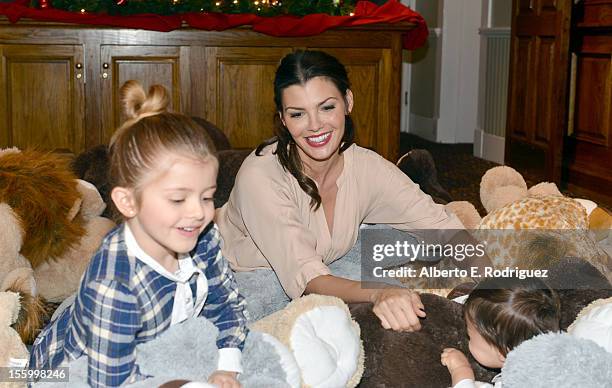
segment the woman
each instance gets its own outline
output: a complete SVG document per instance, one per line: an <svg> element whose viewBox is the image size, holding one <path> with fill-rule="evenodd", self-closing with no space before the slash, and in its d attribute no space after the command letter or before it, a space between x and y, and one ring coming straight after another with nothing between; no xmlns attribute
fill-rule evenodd
<svg viewBox="0 0 612 388"><path fill-rule="evenodd" d="M353 107L353 96L344 66L333 56L317 51L297 51L284 57L277 69L274 86L277 111L275 137L264 142L243 163L228 202L216 215L224 242L223 252L238 272L271 267L286 294L293 299L307 292L335 296L347 302L372 302L374 311L385 328L411 331L420 329L419 317L425 317L424 308L417 293L401 288L387 288L369 289L362 287L361 282L334 275L327 265L344 256L355 245L361 223L388 224L399 230L430 229L463 229L461 222L453 215L446 213L443 206L436 204L394 165L375 153L353 144L354 130L350 114ZM244 276L239 272L237 276L238 285L265 287L276 280L268 275ZM254 303L245 290L250 310Z"/></svg>

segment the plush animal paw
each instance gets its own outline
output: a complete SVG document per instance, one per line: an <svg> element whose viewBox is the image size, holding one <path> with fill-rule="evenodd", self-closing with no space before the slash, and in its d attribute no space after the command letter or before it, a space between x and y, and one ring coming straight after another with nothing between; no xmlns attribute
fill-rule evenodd
<svg viewBox="0 0 612 388"><path fill-rule="evenodd" d="M578 315L574 322L569 326L567 332L576 337L591 340L612 354L612 298L600 299L593 302L583 309Z"/></svg>
<svg viewBox="0 0 612 388"><path fill-rule="evenodd" d="M352 320L349 310L345 303L338 298L313 294L299 298L289 303L286 308L277 312L254 323L251 328L258 331L272 335L289 348L294 356L300 371L302 383L308 386L353 387L358 384L363 373L364 363L364 353L360 338L360 330L358 324Z"/></svg>
<svg viewBox="0 0 612 388"><path fill-rule="evenodd" d="M535 388L562 387L609 387L612 380L612 354L608 352L593 342L564 333L549 333L536 336L524 342L509 352L502 370L503 387L531 387Z"/></svg>
<svg viewBox="0 0 612 388"><path fill-rule="evenodd" d="M24 366L29 356L27 349L18 333L11 327L19 318L20 314L20 297L17 293L9 292L0 292L0 350L0 367L19 366ZM7 383L2 385L2 387L20 386L16 384L12 385Z"/></svg>

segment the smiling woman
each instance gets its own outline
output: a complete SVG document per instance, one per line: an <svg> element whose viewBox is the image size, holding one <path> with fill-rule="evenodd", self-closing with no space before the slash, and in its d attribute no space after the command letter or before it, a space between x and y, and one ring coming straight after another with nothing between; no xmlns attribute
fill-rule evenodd
<svg viewBox="0 0 612 388"><path fill-rule="evenodd" d="M342 157L335 151L339 149L344 136L344 129L345 115L351 112L353 101L352 91L347 90L346 95L342 95L331 80L321 77L315 77L304 85L293 85L285 89L283 93L283 99L286 105L279 115L283 125L287 128L298 148L299 156L307 171L314 175L316 170L325 170L324 164L334 165Z"/></svg>
<svg viewBox="0 0 612 388"><path fill-rule="evenodd" d="M353 144L354 130L350 114L353 108L353 96L345 67L334 56L318 51L297 51L284 57L277 70L274 85L277 113L275 130L276 136L262 143L242 164L228 202L218 212L216 218L225 243L222 250L235 270L254 272L235 274L241 290L256 288L252 295L245 293L253 319L282 307L287 300L274 295L266 295L262 290L278 289L278 282L289 298L296 298L307 292L336 296L347 302L374 302L373 310L380 320L383 327L398 330L418 330L425 313L419 295L407 289L391 288L367 289L359 282L360 268L358 263L349 271L339 268L344 277L334 275L328 265L347 254L355 244L361 223L388 224L399 230L428 229L463 229L461 222L438 205L393 164L377 154ZM272 269L276 276L271 276L264 268Z"/></svg>

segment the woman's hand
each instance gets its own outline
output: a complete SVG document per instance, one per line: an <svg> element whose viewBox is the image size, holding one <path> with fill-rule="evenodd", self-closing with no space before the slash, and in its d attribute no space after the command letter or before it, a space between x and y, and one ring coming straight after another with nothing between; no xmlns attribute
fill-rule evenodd
<svg viewBox="0 0 612 388"><path fill-rule="evenodd" d="M465 379L475 379L473 371L466 356L460 351L454 348L445 348L441 355L441 361L442 365L446 366L451 376L453 386Z"/></svg>
<svg viewBox="0 0 612 388"><path fill-rule="evenodd" d="M208 382L220 388L240 388L241 386L237 379L237 372L231 372L227 371L217 370L209 376Z"/></svg>
<svg viewBox="0 0 612 388"><path fill-rule="evenodd" d="M378 290L372 294L371 301L374 304L373 311L381 321L382 325L385 329L392 329L398 331L418 331L421 327L419 317L424 318L426 314L418 293L411 290L399 288L384 288Z"/></svg>

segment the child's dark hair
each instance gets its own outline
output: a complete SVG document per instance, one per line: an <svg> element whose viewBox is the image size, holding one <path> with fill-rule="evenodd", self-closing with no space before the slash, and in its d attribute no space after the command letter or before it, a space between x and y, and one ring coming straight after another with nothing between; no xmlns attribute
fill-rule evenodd
<svg viewBox="0 0 612 388"><path fill-rule="evenodd" d="M516 278L492 278L481 281L471 293L464 305L464 318L470 322L486 341L497 348L504 356L515 347L534 336L542 333L559 331L560 319L560 301L556 292L548 287L543 281L537 278L520 279Z"/></svg>

